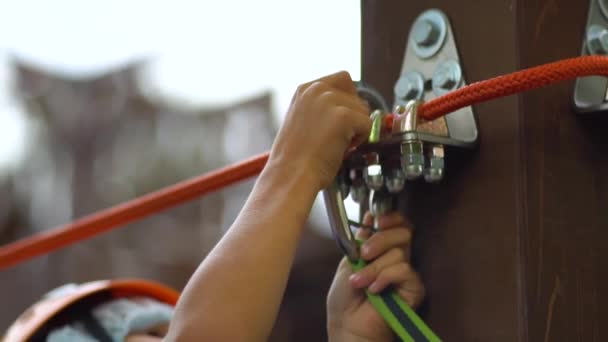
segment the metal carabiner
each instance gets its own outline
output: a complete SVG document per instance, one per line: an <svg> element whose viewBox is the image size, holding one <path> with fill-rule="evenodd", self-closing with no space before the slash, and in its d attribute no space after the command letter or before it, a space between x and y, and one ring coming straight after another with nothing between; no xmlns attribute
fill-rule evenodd
<svg viewBox="0 0 608 342"><path fill-rule="evenodd" d="M341 169L338 175L329 187L322 191L333 236L344 253L352 262L360 258L359 244L355 238L346 211L344 201L348 194L348 182L345 169ZM391 135L400 137L400 142L402 146L402 153L406 151L402 163L402 167L409 179L415 178L421 174L424 166L421 143L417 135L417 111L420 101L411 101L406 107L397 109L396 116ZM383 181L374 190L370 200L370 208L378 214L386 211L386 198L388 194ZM373 124L367 144L374 144L379 142L382 122L385 113L381 110L375 110L371 115ZM380 167L380 161L377 157L375 163ZM383 209L375 210L378 205Z"/></svg>
<svg viewBox="0 0 608 342"><path fill-rule="evenodd" d="M339 177L337 177L328 188L323 190L323 195L332 232L335 239L345 255L352 261L359 260L360 255L358 242L356 240L350 226L344 203L345 196L342 192L342 188Z"/></svg>

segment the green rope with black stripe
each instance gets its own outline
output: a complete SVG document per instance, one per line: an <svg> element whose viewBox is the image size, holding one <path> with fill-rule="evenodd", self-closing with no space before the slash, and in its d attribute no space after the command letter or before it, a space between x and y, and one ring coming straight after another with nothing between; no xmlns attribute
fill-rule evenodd
<svg viewBox="0 0 608 342"><path fill-rule="evenodd" d="M398 295L394 289L390 288L379 294L374 294L366 290L367 297L370 302L400 339L407 342L439 342L441 341L406 302ZM354 262L350 262L354 272L364 269L366 263L362 258Z"/></svg>

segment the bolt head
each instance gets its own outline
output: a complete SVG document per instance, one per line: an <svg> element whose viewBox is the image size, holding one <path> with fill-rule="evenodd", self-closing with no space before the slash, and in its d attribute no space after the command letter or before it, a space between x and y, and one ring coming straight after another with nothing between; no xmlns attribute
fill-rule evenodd
<svg viewBox="0 0 608 342"><path fill-rule="evenodd" d="M445 62L438 67L433 74L432 79L432 84L434 92L438 95L442 95L452 90L456 90L462 81L462 71L458 62L451 60Z"/></svg>
<svg viewBox="0 0 608 342"><path fill-rule="evenodd" d="M456 81L456 76L454 70L448 65L444 64L439 68L437 70L434 74L432 80L433 84L441 88L446 89L450 89L455 85Z"/></svg>
<svg viewBox="0 0 608 342"><path fill-rule="evenodd" d="M439 31L437 27L430 20L426 19L422 19L417 21L414 25L413 30L412 37L415 43L420 46L428 47L436 43L439 36Z"/></svg>
<svg viewBox="0 0 608 342"><path fill-rule="evenodd" d="M360 204L364 202L367 195L368 190L364 184L361 184L357 185L353 185L351 188L350 194L353 201Z"/></svg>
<svg viewBox="0 0 608 342"><path fill-rule="evenodd" d="M444 13L436 9L430 9L420 14L414 22L411 28L408 40L408 44L419 58L423 59L427 59L437 54L442 47L447 37L448 26L448 22Z"/></svg>
<svg viewBox="0 0 608 342"><path fill-rule="evenodd" d="M440 182L443 178L444 170L443 168L430 168L425 171L424 177L426 182L431 183L436 183Z"/></svg>
<svg viewBox="0 0 608 342"><path fill-rule="evenodd" d="M423 173L424 169L423 165L417 164L405 164L404 166L404 170L406 177L406 179L410 180L414 180L419 178Z"/></svg>
<svg viewBox="0 0 608 342"><path fill-rule="evenodd" d="M395 86L395 95L399 98L403 100L406 100L415 98L418 92L418 88L417 90L413 84L412 84L410 80L404 78L400 78Z"/></svg>
<svg viewBox="0 0 608 342"><path fill-rule="evenodd" d="M424 79L422 75L417 72L412 71L401 75L395 84L394 89L394 93L396 98L402 101L407 101L422 98L424 90Z"/></svg>
<svg viewBox="0 0 608 342"><path fill-rule="evenodd" d="M443 145L433 145L429 150L429 157L434 158L444 158L445 154L445 151Z"/></svg>
<svg viewBox="0 0 608 342"><path fill-rule="evenodd" d="M423 145L421 141L417 140L413 140L405 142L401 145L401 161L402 169L404 173L407 180L411 180L416 179L422 175L424 170L425 160L423 152Z"/></svg>
<svg viewBox="0 0 608 342"><path fill-rule="evenodd" d="M444 157L445 153L443 145L437 144L429 147L427 152L428 162L428 166L425 171L424 176L426 181L430 183L435 183L441 181L443 177L445 166L445 162Z"/></svg>
<svg viewBox="0 0 608 342"><path fill-rule="evenodd" d="M409 153L402 155L401 160L402 168L404 173L407 180L413 180L419 178L423 174L424 166L424 156L420 153Z"/></svg>
<svg viewBox="0 0 608 342"><path fill-rule="evenodd" d="M398 169L393 169L395 170L391 170L389 174L386 178L386 186L389 192L392 193L396 193L401 192L404 187L405 183L405 175L402 170Z"/></svg>
<svg viewBox="0 0 608 342"><path fill-rule="evenodd" d="M448 89L452 88L455 84L456 82L453 75L452 70L443 68L444 69L437 73L433 76L433 84L439 87L444 89Z"/></svg>
<svg viewBox="0 0 608 342"><path fill-rule="evenodd" d="M369 206L371 214L376 217L384 215L392 209L392 205L393 203L392 198L389 194L384 191L374 191L372 195L369 200Z"/></svg>
<svg viewBox="0 0 608 342"><path fill-rule="evenodd" d="M364 179L366 184L370 189L375 190L380 190L384 183L384 178L380 164L374 164L367 166L364 170Z"/></svg>

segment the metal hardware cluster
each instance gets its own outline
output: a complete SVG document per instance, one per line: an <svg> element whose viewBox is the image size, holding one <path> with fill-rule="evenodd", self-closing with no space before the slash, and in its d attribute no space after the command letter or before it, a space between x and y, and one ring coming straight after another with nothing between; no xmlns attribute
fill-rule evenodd
<svg viewBox="0 0 608 342"><path fill-rule="evenodd" d="M587 22L581 50L581 55L608 55L608 0L591 0L590 3ZM574 93L574 104L577 112L582 113L604 111L608 110L608 78L596 76L577 78Z"/></svg>
<svg viewBox="0 0 608 342"><path fill-rule="evenodd" d="M368 200L368 206L373 215L377 217L393 209L395 195L402 191L407 181L422 178L431 183L439 182L444 176L444 149L442 144L423 143L417 131L418 119L417 109L421 101L409 101L406 106L397 105L393 114L379 109L370 114L373 122L371 132L367 143L361 146L344 161L341 169L333 184L324 191L324 198L333 232L339 244L347 255L354 261L359 257L358 246L354 239L343 202L349 195L356 203L363 204ZM392 125L386 120L388 115L392 116ZM375 222L373 227L378 228Z"/></svg>
<svg viewBox="0 0 608 342"><path fill-rule="evenodd" d="M367 144L360 149L363 151L353 154L343 165L343 169L338 179L343 197L347 197L349 193L355 202L361 203L367 198L370 191L394 194L401 192L407 180L415 180L422 177L429 183L437 183L443 178L444 170L444 148L442 144L423 143L417 133L417 108L421 101L411 101L405 106L399 105L395 107L392 128L386 126L385 116L389 114L379 109L375 110L371 115L373 121L372 130ZM369 205L372 209L377 206L372 200Z"/></svg>
<svg viewBox="0 0 608 342"><path fill-rule="evenodd" d="M416 55L420 60L434 64L434 70L431 78L427 80L421 72L417 70L409 70L403 73L395 84L394 88L395 102L403 105L412 100L422 100L426 92L430 90L438 97L461 86L463 82L462 70L458 61L450 59L439 62L433 59L443 47L448 37L448 25L446 17L439 10L429 10L420 15L413 24L410 34L409 41Z"/></svg>
<svg viewBox="0 0 608 342"><path fill-rule="evenodd" d="M353 201L368 207L375 218L393 208L397 196L404 188L408 181L422 179L430 183L437 183L443 178L445 170L444 145L463 147L473 147L477 140L477 128L471 106L460 109L433 123L418 122L417 110L420 104L463 86L465 82L460 64L454 37L448 20L444 13L435 9L424 11L413 23L408 38L401 71L394 86L394 103L392 112L382 95L364 83L358 82L359 95L369 103L371 108L372 129L367 143L360 146L343 162L340 172L330 187L323 191L324 198L332 231L337 242L347 256L354 261L359 259L359 248L346 213L344 201L349 195ZM376 221L371 228L377 228Z"/></svg>

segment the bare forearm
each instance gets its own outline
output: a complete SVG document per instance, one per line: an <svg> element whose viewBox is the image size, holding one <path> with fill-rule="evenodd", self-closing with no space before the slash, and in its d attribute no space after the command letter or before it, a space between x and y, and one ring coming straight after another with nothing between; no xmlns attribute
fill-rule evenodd
<svg viewBox="0 0 608 342"><path fill-rule="evenodd" d="M241 213L228 232L199 267L187 285L178 304L172 330L183 338L200 340L205 337L235 341L261 341L266 339L274 323L293 260L298 239L316 194L315 185L303 174L289 174L283 169L269 167L262 174Z"/></svg>

